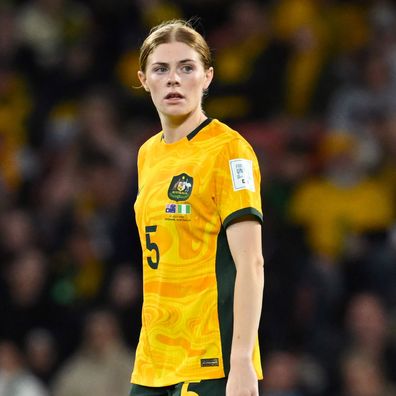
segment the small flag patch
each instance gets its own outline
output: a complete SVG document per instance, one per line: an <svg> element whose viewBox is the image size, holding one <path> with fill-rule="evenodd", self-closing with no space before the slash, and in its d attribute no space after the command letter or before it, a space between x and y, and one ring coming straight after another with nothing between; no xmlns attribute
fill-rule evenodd
<svg viewBox="0 0 396 396"><path fill-rule="evenodd" d="M177 213L182 214L190 214L191 212L191 205L189 204L177 204Z"/></svg>
<svg viewBox="0 0 396 396"><path fill-rule="evenodd" d="M168 204L167 203L165 212L168 213L176 213L176 204Z"/></svg>
<svg viewBox="0 0 396 396"><path fill-rule="evenodd" d="M165 211L166 213L179 214L191 214L191 205L189 204L167 204L166 207Z"/></svg>

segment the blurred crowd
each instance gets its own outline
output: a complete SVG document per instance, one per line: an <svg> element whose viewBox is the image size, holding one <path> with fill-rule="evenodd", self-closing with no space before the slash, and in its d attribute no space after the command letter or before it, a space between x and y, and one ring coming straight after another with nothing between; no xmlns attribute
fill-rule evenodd
<svg viewBox="0 0 396 396"><path fill-rule="evenodd" d="M136 156L139 145L160 128L151 100L137 81L139 47L151 27L165 19L192 18L193 25L205 36L214 52L215 79L203 104L208 116L221 119L244 135L254 147L261 165L264 220L263 233L266 281L260 337L265 380L259 385L263 396L396 396L396 8L390 0L115 0L0 0L0 396L86 396L126 396L129 391L129 379L140 328L141 284L141 249L134 221L133 206L137 190Z"/></svg>

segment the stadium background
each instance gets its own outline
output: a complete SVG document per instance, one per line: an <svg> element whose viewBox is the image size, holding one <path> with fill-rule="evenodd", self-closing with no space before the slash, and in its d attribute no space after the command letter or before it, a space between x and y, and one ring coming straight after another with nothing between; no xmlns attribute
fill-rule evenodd
<svg viewBox="0 0 396 396"><path fill-rule="evenodd" d="M175 1L149 0L0 0L0 396L33 396L126 395L140 324L140 249L133 218L133 204L136 193L136 152L141 143L160 128L150 99L136 81L138 49L150 26L168 18L194 18L194 25L207 38L215 57L215 80L203 105L208 115L223 120L242 133L253 145L261 162L264 221L263 231L266 283L260 334L265 380L260 385L262 395L297 396L374 396L395 395L396 371L396 198L396 9L391 1L282 0L274 1L179 0Z"/></svg>

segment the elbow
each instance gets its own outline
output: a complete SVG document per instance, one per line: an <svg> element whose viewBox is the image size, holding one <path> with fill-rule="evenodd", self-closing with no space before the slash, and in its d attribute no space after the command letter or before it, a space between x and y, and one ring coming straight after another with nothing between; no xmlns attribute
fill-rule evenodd
<svg viewBox="0 0 396 396"><path fill-rule="evenodd" d="M257 266L262 269L264 268L264 257L261 255L257 257Z"/></svg>
<svg viewBox="0 0 396 396"><path fill-rule="evenodd" d="M264 273L264 259L262 254L257 252L254 253L250 252L251 253L235 257L234 260L235 265L237 274L244 276L251 277L256 277L254 278L261 277Z"/></svg>
<svg viewBox="0 0 396 396"><path fill-rule="evenodd" d="M246 266L246 268L250 268L251 277L252 276L258 280L262 279L264 275L264 259L262 255L258 255L256 256L251 258L251 264L250 266Z"/></svg>
<svg viewBox="0 0 396 396"><path fill-rule="evenodd" d="M260 272L260 273L264 271L264 259L262 255L257 255L259 256L254 257L253 262L253 267L254 267L256 271Z"/></svg>
<svg viewBox="0 0 396 396"><path fill-rule="evenodd" d="M254 260L253 271L253 275L259 283L264 285L264 260L263 256L259 256Z"/></svg>

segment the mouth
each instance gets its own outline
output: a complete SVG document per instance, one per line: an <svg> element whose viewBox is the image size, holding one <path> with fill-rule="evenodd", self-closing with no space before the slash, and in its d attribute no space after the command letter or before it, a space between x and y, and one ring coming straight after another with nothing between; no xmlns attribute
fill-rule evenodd
<svg viewBox="0 0 396 396"><path fill-rule="evenodd" d="M165 96L165 100L179 100L184 98L184 96L179 93L175 92L171 92L169 93Z"/></svg>

